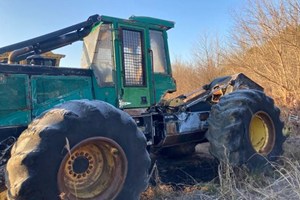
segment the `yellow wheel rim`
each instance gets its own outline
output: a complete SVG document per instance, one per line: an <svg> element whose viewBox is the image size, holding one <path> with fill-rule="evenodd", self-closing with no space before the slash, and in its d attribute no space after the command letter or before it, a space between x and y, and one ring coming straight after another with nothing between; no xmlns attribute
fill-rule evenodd
<svg viewBox="0 0 300 200"><path fill-rule="evenodd" d="M75 200L87 200L110 199L114 199L122 189L127 173L127 160L124 152L120 146L117 143L110 139L102 137L93 137L85 140L73 147L67 155L66 155L61 163L58 175L58 187L63 199Z"/></svg>
<svg viewBox="0 0 300 200"><path fill-rule="evenodd" d="M275 130L274 125L270 117L267 113L261 111L256 113L255 113L252 118L250 124L250 139L252 146L256 152L260 154L265 155L269 154L272 150L274 146L275 140Z"/></svg>

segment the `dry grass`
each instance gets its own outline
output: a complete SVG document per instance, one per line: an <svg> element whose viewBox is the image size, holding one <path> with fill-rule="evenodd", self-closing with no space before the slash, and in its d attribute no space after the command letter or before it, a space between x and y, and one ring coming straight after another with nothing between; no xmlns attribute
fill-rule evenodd
<svg viewBox="0 0 300 200"><path fill-rule="evenodd" d="M262 199L267 200L276 199L280 199L284 200L289 199L300 199L300 149L296 148L300 145L300 136L295 134L289 137L285 143L284 146L285 153L276 164L274 163L270 163L270 167L262 173L256 174L250 174L247 170L240 168L233 168L226 164L220 164L218 169L219 175L217 179L212 182L206 183L199 183L192 186L184 185L180 188L158 182L157 186L150 186L144 194L142 195L141 200L148 200L152 199L165 200L171 199L178 200L185 199L183 200L202 199L218 199L222 200L231 199L235 199L239 200L246 199ZM155 178L159 180L159 176Z"/></svg>
<svg viewBox="0 0 300 200"><path fill-rule="evenodd" d="M230 166L220 167L219 183L213 184L214 183L209 183L201 185L189 186L184 186L180 191L170 185L162 184L155 186L150 186L141 198L142 200L159 199L189 199L255 199L300 199L300 175L299 171L300 167L299 162L295 162L287 158L284 166L277 166L273 172L269 174L250 175L241 169L237 170L238 172L234 171Z"/></svg>

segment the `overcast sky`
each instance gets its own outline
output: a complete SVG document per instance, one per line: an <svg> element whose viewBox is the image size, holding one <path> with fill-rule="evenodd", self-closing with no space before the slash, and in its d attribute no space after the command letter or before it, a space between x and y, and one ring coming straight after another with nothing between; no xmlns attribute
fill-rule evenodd
<svg viewBox="0 0 300 200"><path fill-rule="evenodd" d="M169 40L171 59L179 57L185 60L190 59L190 53L196 41L204 32L209 35L218 35L222 37L226 37L232 25L233 21L231 15L232 11L240 8L246 0L144 0L55 0L0 0L0 22L1 26L0 39L0 47L44 34L84 21L91 15L95 14L112 16L122 18L127 18L132 15L141 16L149 16L168 20L176 22L175 28L169 31ZM66 57L63 66L71 65L80 60L79 56L74 49L80 49L80 44L74 44L70 47L54 51L58 53L68 54L73 53L69 60Z"/></svg>

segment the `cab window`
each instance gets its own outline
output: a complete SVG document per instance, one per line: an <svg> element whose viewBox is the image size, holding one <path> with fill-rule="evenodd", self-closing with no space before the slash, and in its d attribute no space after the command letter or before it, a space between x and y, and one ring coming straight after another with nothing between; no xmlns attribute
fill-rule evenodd
<svg viewBox="0 0 300 200"><path fill-rule="evenodd" d="M104 86L113 85L113 73L115 69L113 49L112 36L112 29L111 24L103 24L91 33L84 39L83 52L82 63L82 67L87 68L91 68L94 70L97 80L97 81L100 86Z"/></svg>
<svg viewBox="0 0 300 200"><path fill-rule="evenodd" d="M164 41L163 37L163 33L160 31L150 30L150 41L151 49L153 53L153 68L154 72L159 73L166 73L167 71L167 63L166 58Z"/></svg>
<svg viewBox="0 0 300 200"><path fill-rule="evenodd" d="M123 29L122 34L122 40L123 48L122 46L123 56L123 62L125 78L125 86L145 86L145 70L143 66L144 60L143 62L143 57L142 32L133 30L129 30Z"/></svg>

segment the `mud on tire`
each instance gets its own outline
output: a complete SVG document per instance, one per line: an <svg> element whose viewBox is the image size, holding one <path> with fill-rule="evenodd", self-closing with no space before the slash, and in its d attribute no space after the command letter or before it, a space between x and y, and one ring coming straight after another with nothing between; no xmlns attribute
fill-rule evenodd
<svg viewBox="0 0 300 200"><path fill-rule="evenodd" d="M85 139L99 136L107 138L116 142L123 150L126 156L128 163L127 175L123 187L118 195L115 199L138 199L141 192L147 187L148 181L148 169L150 165L150 160L149 155L146 150L146 141L144 136L138 129L131 117L125 113L104 102L96 101L81 100L79 101L71 101L56 107L36 118L21 135L11 151L11 157L7 165L7 176L8 200L29 200L36 199L51 200L60 199L60 195L57 182L57 174L61 163L67 152L66 145L71 148Z"/></svg>
<svg viewBox="0 0 300 200"><path fill-rule="evenodd" d="M274 161L283 153L282 146L285 138L282 132L283 127L283 123L280 119L280 110L274 106L274 101L262 92L257 90L239 90L222 97L217 105L212 106L210 116L208 120L209 128L206 136L210 143L210 150L211 154L221 161L230 163L231 165L236 166L246 165L247 169L254 170L260 169L270 161Z"/></svg>

